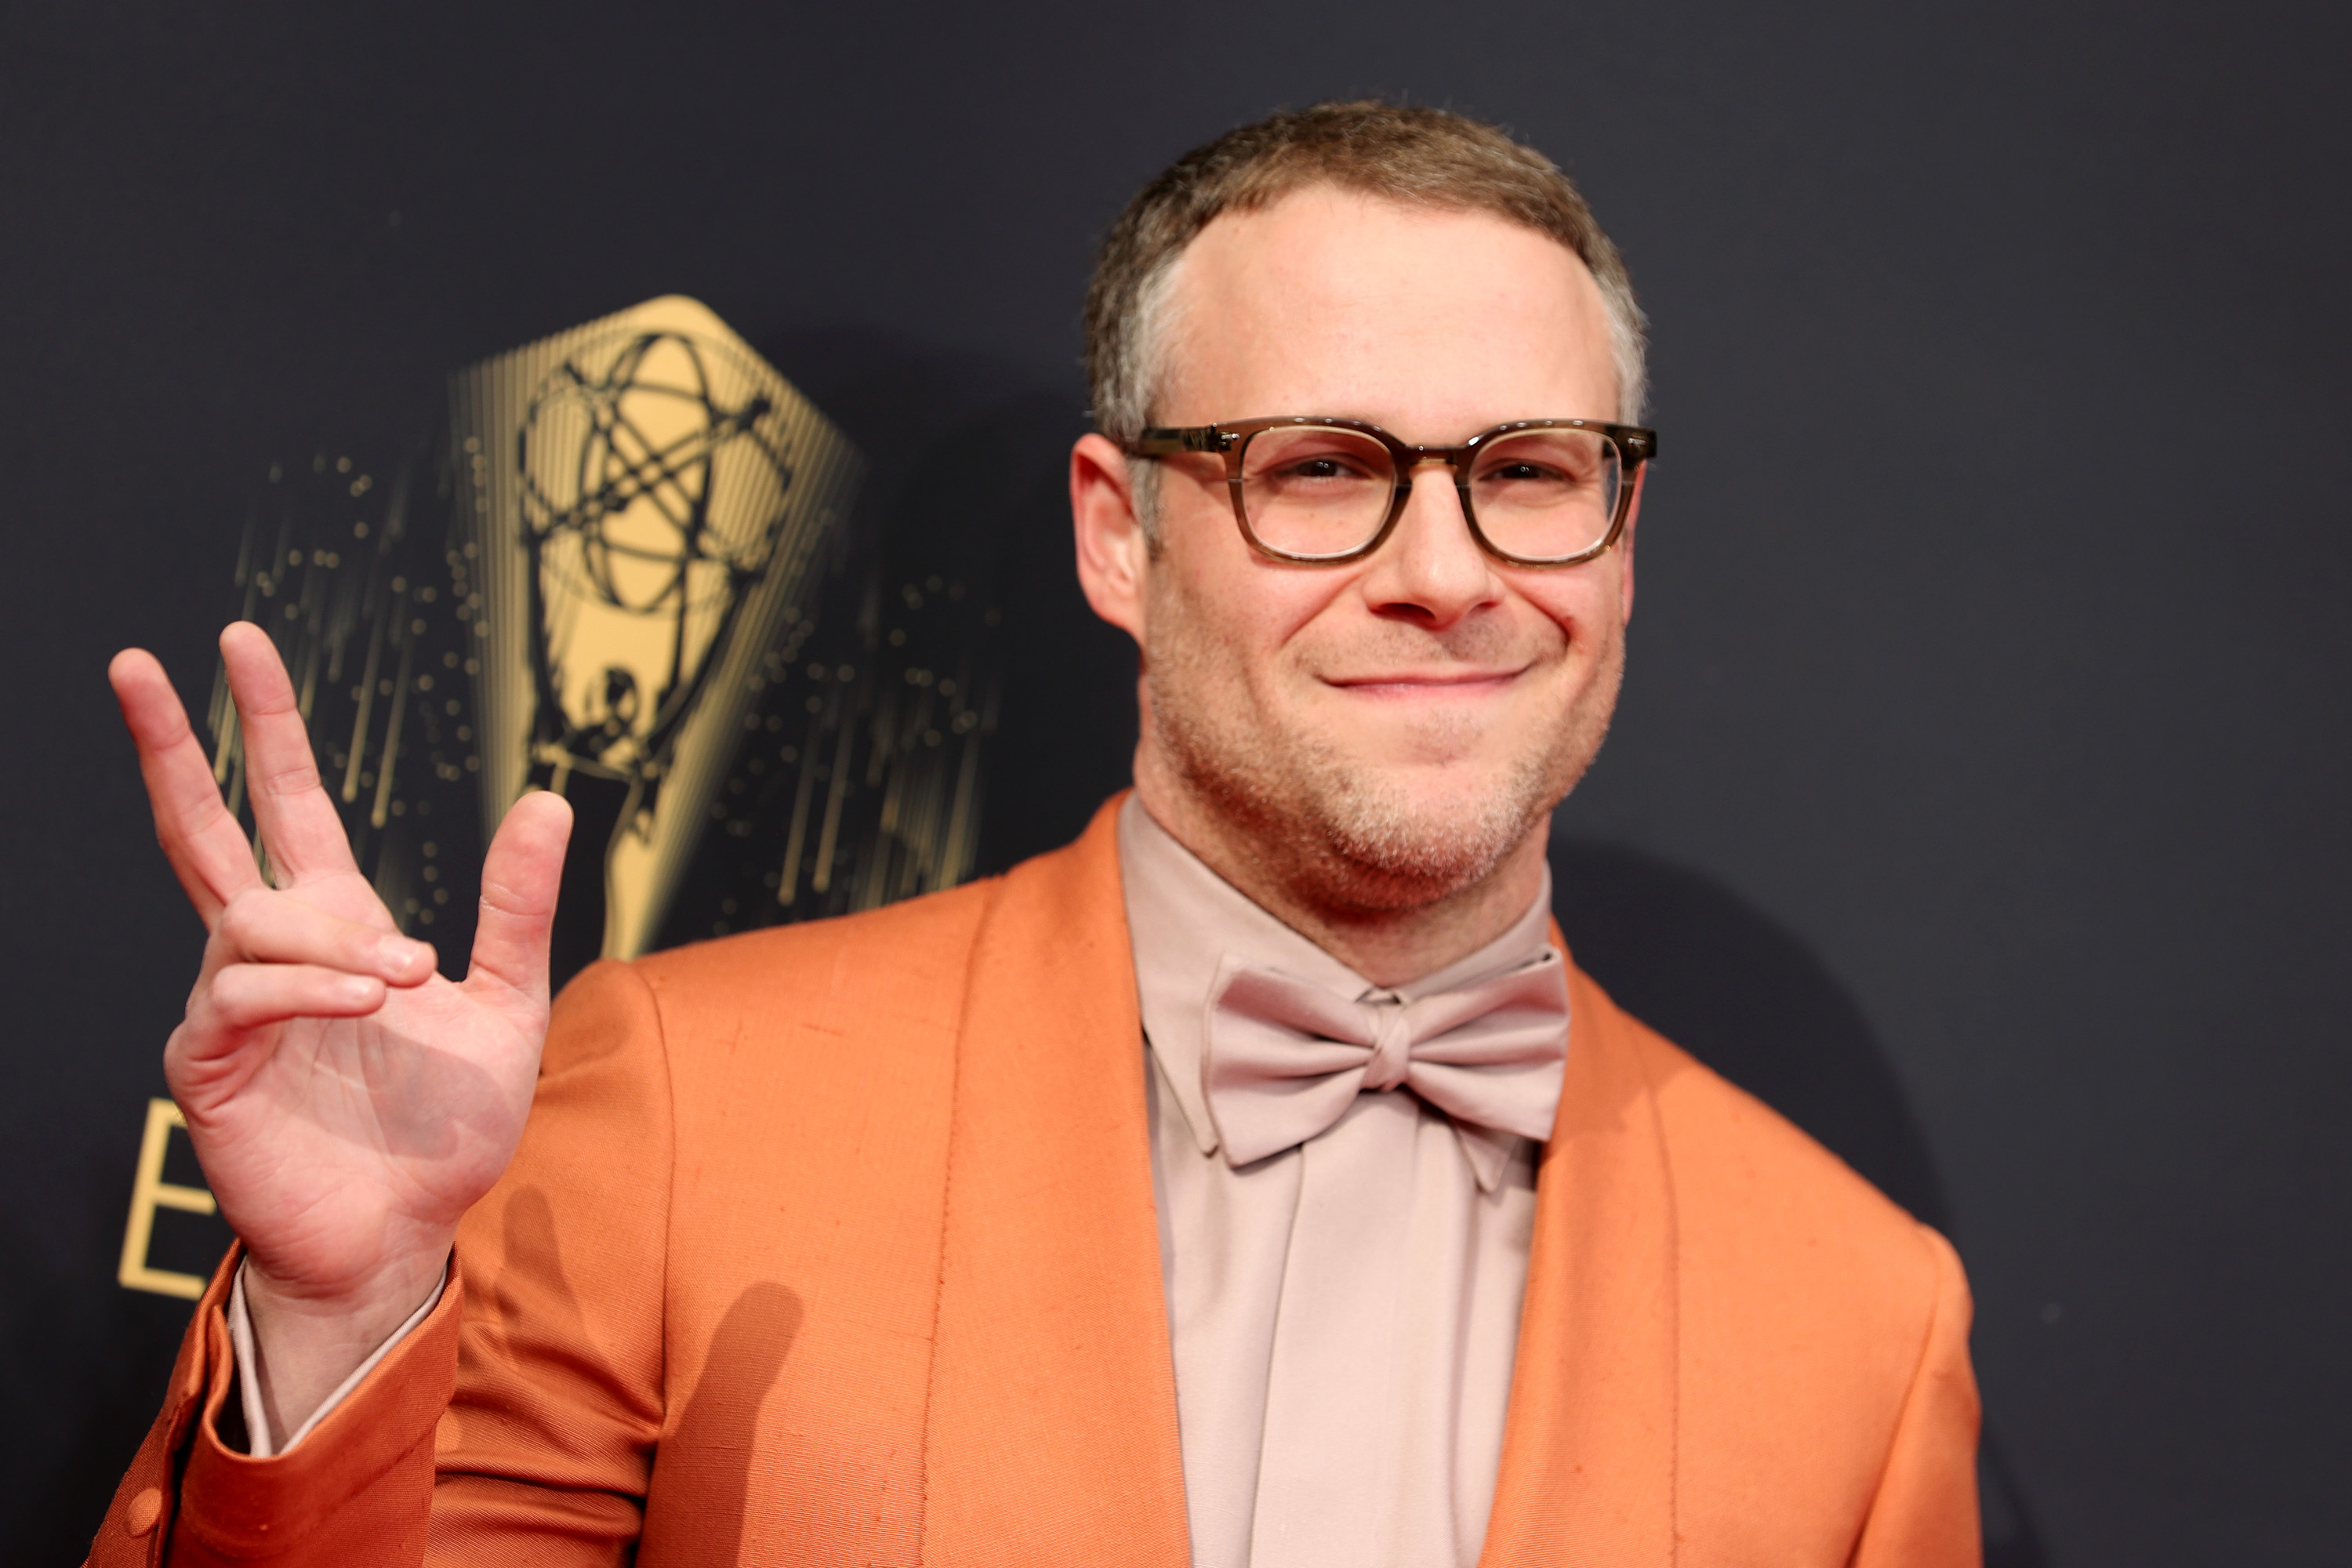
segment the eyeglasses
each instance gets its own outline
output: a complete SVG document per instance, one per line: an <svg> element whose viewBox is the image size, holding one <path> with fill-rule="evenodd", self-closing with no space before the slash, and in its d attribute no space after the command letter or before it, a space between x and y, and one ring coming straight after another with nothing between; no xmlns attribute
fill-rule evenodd
<svg viewBox="0 0 2352 1568"><path fill-rule="evenodd" d="M1187 453L1222 454L1235 515L1245 540L1263 555L1288 563L1336 564L1356 561L1376 551L1392 531L1410 498L1412 471L1424 464L1442 461L1452 468L1465 517L1478 545L1499 562L1520 566L1567 566L1606 552L1622 531L1640 467L1656 454L1656 434L1650 429L1578 419L1538 419L1499 425L1452 447L1411 446L1370 422L1326 416L1277 416L1190 427L1146 429L1127 449L1131 456L1158 458Z"/></svg>

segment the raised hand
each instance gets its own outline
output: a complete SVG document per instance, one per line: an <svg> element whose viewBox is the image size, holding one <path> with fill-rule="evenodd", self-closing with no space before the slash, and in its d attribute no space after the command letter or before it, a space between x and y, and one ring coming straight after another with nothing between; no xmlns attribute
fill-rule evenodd
<svg viewBox="0 0 2352 1568"><path fill-rule="evenodd" d="M322 787L288 675L266 633L238 623L220 641L243 731L248 795L277 886L265 882L247 837L222 801L206 758L159 662L141 649L117 655L109 674L138 751L161 845L211 934L184 1017L165 1048L165 1073L214 1194L247 1250L247 1295L264 1363L264 1398L276 1427L296 1425L434 1289L460 1218L509 1163L529 1110L548 1018L548 943L571 815L551 794L530 794L509 812L487 852L478 928L466 980L444 979L429 945L405 938L355 864L339 816Z"/></svg>

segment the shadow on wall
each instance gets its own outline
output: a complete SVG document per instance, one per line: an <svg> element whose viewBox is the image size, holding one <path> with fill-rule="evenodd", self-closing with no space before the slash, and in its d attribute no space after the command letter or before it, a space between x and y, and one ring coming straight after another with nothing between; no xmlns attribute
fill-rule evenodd
<svg viewBox="0 0 2352 1568"><path fill-rule="evenodd" d="M1042 382L1032 373L856 327L761 337L761 351L861 447L872 466L856 510L859 526L878 532L887 556L952 561L1001 613L1002 712L987 757L976 874L991 874L1075 838L1104 798L1128 783L1137 725L1133 643L1093 616L1076 582L1067 486L1071 443L1088 427L1083 384Z"/></svg>
<svg viewBox="0 0 2352 1568"><path fill-rule="evenodd" d="M1950 1212L1922 1136L1882 1048L1858 1007L1818 959L1771 919L1705 877L1628 848L1557 838L1550 847L1556 915L1575 957L1626 1009L1793 1121L1918 1218L1949 1234ZM2042 1568L2047 1556L1989 1426L1979 1455L1988 1568Z"/></svg>

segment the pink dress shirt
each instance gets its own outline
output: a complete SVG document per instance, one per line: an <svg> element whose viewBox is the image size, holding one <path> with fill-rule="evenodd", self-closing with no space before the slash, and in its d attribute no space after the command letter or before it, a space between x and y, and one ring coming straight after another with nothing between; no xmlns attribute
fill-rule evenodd
<svg viewBox="0 0 2352 1568"><path fill-rule="evenodd" d="M1483 1191L1449 1120L1405 1092L1363 1093L1333 1128L1305 1143L1236 1170L1220 1155L1200 1074L1212 983L1228 952L1363 1001L1388 995L1253 902L1181 847L1130 796L1118 818L1119 849L1153 1088L1152 1152L1193 1564L1205 1568L1473 1568L1482 1549L1497 1471L1535 1212L1535 1143L1519 1138L1493 1191ZM1392 993L1409 1000L1514 967L1541 952L1549 939L1549 878L1539 896L1512 930L1471 956Z"/></svg>

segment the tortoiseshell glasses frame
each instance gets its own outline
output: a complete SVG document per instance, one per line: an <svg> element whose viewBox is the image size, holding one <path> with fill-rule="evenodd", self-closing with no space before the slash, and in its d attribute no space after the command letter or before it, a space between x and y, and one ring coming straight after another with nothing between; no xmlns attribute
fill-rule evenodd
<svg viewBox="0 0 2352 1568"><path fill-rule="evenodd" d="M1224 422L1199 426L1149 428L1125 448L1129 455L1153 459L1194 453L1222 456L1235 519L1246 542L1262 555L1288 563L1342 564L1360 560L1377 551L1391 533L1409 500L1413 471L1433 461L1450 466L1468 528L1479 547L1496 561L1519 567L1569 566L1601 556L1620 538L1631 510L1640 468L1657 455L1657 435L1648 428L1583 419L1530 419L1497 425L1454 447L1416 447L1368 422L1335 416L1287 416ZM1337 552L1303 553L1269 545L1252 524L1244 491L1244 458L1252 444L1267 431L1323 427L1367 437L1388 450L1392 468L1392 491L1379 528L1360 543ZM1605 529L1597 542L1571 553L1526 556L1502 548L1481 528L1472 493L1473 466L1480 454L1507 437L1545 430L1585 430L1603 439L1614 452L1618 468L1617 489Z"/></svg>

